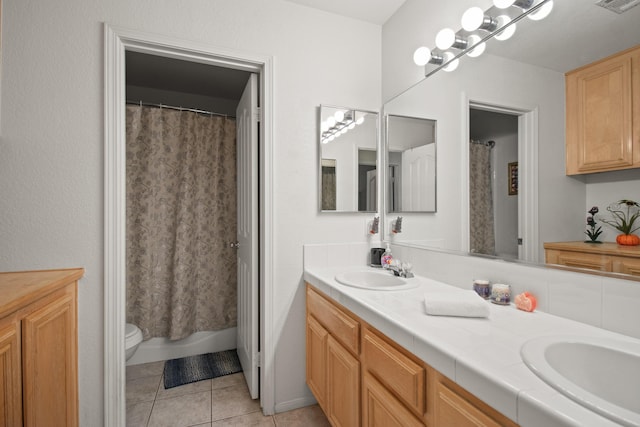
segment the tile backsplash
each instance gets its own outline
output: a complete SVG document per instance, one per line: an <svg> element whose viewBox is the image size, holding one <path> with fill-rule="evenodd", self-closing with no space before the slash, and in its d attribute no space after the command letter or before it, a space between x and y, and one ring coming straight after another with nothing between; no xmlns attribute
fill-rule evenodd
<svg viewBox="0 0 640 427"><path fill-rule="evenodd" d="M475 257L392 244L391 247L394 258L412 263L415 274L433 279L465 289L471 289L473 279L486 279L494 283L505 283L511 285L513 294L517 294L526 291L533 293L538 298L538 310L640 339L640 282L559 270L554 269L480 257ZM385 247L379 244L361 243L340 243L336 244L304 244L304 266L317 268L362 265L368 265L370 247Z"/></svg>

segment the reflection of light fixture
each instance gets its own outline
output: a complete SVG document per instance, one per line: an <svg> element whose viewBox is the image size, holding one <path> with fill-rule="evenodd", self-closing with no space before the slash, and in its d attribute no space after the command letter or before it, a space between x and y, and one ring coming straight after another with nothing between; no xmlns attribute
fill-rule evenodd
<svg viewBox="0 0 640 427"><path fill-rule="evenodd" d="M494 38L498 40L503 41L508 39L512 37L515 32L517 24L513 23L507 27L503 30L495 34ZM503 28L511 22L511 18L505 15L500 15L497 19L499 23L499 28Z"/></svg>
<svg viewBox="0 0 640 427"><path fill-rule="evenodd" d="M358 125L364 122L366 113L353 110L338 110L321 123L321 142L325 144L334 140L338 137L353 129Z"/></svg>
<svg viewBox="0 0 640 427"><path fill-rule="evenodd" d="M467 31L474 31L480 29L485 30L490 32L495 30L498 24L495 18L485 14L481 8L477 7L470 7L463 15L461 21L462 28Z"/></svg>
<svg viewBox="0 0 640 427"><path fill-rule="evenodd" d="M447 63L443 68L444 71L449 72L453 71L458 67L459 63L459 59L452 59L456 56L453 53L449 52L445 52L444 55L444 62Z"/></svg>
<svg viewBox="0 0 640 427"><path fill-rule="evenodd" d="M481 40L480 36L474 34L470 36L468 40L470 46L476 46L474 47L466 53L470 57L477 57L479 56L485 51L486 47L486 43L482 42L483 43L478 44Z"/></svg>
<svg viewBox="0 0 640 427"><path fill-rule="evenodd" d="M535 21L541 20L545 18L549 15L553 8L553 0L549 0L543 5L535 11L532 13L528 15L528 18Z"/></svg>
<svg viewBox="0 0 640 427"><path fill-rule="evenodd" d="M520 8L524 10L528 10L533 4L535 0L493 0L493 4L500 9L505 9L511 6L515 6Z"/></svg>

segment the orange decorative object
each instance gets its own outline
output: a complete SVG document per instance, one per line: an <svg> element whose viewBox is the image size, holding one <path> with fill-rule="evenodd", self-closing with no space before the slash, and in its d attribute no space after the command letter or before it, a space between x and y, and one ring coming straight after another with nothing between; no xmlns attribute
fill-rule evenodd
<svg viewBox="0 0 640 427"><path fill-rule="evenodd" d="M634 234L621 234L616 237L616 242L620 245L632 246L636 246L640 244L640 237Z"/></svg>
<svg viewBox="0 0 640 427"><path fill-rule="evenodd" d="M534 295L530 294L529 292L525 292L520 294L515 297L515 304L518 309L529 312L533 312L537 306L537 300Z"/></svg>

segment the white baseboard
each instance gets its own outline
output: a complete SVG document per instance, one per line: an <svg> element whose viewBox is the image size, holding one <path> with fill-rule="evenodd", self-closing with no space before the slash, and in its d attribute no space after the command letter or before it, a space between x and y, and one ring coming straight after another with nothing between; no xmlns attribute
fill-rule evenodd
<svg viewBox="0 0 640 427"><path fill-rule="evenodd" d="M275 406L275 413L279 413L301 408L313 405L317 403L317 400L311 395L296 399L285 402L277 403Z"/></svg>

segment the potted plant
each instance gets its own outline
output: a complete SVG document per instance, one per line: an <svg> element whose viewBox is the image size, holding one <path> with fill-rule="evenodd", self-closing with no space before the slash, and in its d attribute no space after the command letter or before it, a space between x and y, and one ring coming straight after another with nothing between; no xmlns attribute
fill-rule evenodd
<svg viewBox="0 0 640 427"><path fill-rule="evenodd" d="M616 241L619 245L635 246L640 244L640 238L633 233L640 229L640 204L634 201L623 199L608 206L607 209L613 216L613 220L602 219L602 221L618 230L622 233L617 236Z"/></svg>
<svg viewBox="0 0 640 427"><path fill-rule="evenodd" d="M599 244L603 242L597 240L602 232L601 226L598 226L595 218L595 214L599 212L598 206L594 206L588 211L589 215L586 220L588 228L585 233L589 238L591 240L585 240L585 243L590 243Z"/></svg>

